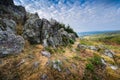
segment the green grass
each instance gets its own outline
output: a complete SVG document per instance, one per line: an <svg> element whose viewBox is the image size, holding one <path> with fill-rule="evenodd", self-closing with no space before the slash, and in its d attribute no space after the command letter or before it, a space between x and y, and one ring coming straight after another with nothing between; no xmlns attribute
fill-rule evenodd
<svg viewBox="0 0 120 80"><path fill-rule="evenodd" d="M91 40L103 42L107 44L119 44L120 46L120 31L116 32L114 32L101 34L97 35L90 36L90 38Z"/></svg>
<svg viewBox="0 0 120 80"><path fill-rule="evenodd" d="M81 39L83 40L80 40L80 44L91 46L89 45L93 45L93 41L85 39Z"/></svg>
<svg viewBox="0 0 120 80"><path fill-rule="evenodd" d="M86 66L86 69L92 71L94 71L94 65L92 63L88 63Z"/></svg>
<svg viewBox="0 0 120 80"><path fill-rule="evenodd" d="M91 63L95 65L101 65L102 64L101 59L101 57L99 55L95 54L94 53L94 57L90 59Z"/></svg>

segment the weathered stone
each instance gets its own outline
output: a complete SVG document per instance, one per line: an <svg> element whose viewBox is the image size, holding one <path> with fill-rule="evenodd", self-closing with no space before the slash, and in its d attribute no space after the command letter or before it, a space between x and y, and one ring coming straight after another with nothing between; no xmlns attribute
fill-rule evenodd
<svg viewBox="0 0 120 80"><path fill-rule="evenodd" d="M98 50L98 48L94 46L89 46L89 49L96 51Z"/></svg>
<svg viewBox="0 0 120 80"><path fill-rule="evenodd" d="M102 64L106 65L107 64L104 59L101 59Z"/></svg>
<svg viewBox="0 0 120 80"><path fill-rule="evenodd" d="M112 59L113 57L113 56L115 53L107 49L106 49L104 54L107 56L111 57Z"/></svg>
<svg viewBox="0 0 120 80"><path fill-rule="evenodd" d="M24 23L26 19L26 11L24 7L20 6L18 6L14 5L13 0L0 0L0 17L3 18L11 19L17 22L17 23L24 24Z"/></svg>
<svg viewBox="0 0 120 80"><path fill-rule="evenodd" d="M0 0L0 5L6 5L6 6L10 5L14 5L13 0Z"/></svg>
<svg viewBox="0 0 120 80"><path fill-rule="evenodd" d="M6 19L0 19L0 27L1 31L10 31L16 33L16 25L15 21Z"/></svg>
<svg viewBox="0 0 120 80"><path fill-rule="evenodd" d="M35 18L31 18L27 20L24 26L23 32L23 36L26 40L27 39L32 43L40 43L41 42L40 39L40 30L41 32L40 28L42 23L41 19L38 19L37 17Z"/></svg>
<svg viewBox="0 0 120 80"><path fill-rule="evenodd" d="M116 70L118 69L118 66L116 65L110 65L111 69Z"/></svg>
<svg viewBox="0 0 120 80"><path fill-rule="evenodd" d="M40 79L41 80L47 80L48 77L47 74L43 74Z"/></svg>
<svg viewBox="0 0 120 80"><path fill-rule="evenodd" d="M41 62L37 61L33 63L34 67L35 68L36 68L41 64L39 63Z"/></svg>
<svg viewBox="0 0 120 80"><path fill-rule="evenodd" d="M87 49L87 46L86 45L78 44L77 48L80 49Z"/></svg>
<svg viewBox="0 0 120 80"><path fill-rule="evenodd" d="M50 56L51 58L51 54L47 51L41 51L41 54L44 56L49 58Z"/></svg>
<svg viewBox="0 0 120 80"><path fill-rule="evenodd" d="M0 56L4 56L9 54L13 54L20 53L24 48L24 43L25 43L23 38L21 36L17 36L13 33L8 31L0 31Z"/></svg>
<svg viewBox="0 0 120 80"><path fill-rule="evenodd" d="M61 68L62 62L59 60L56 60L52 61L52 62L54 70L55 69L59 71L59 72L62 71Z"/></svg>

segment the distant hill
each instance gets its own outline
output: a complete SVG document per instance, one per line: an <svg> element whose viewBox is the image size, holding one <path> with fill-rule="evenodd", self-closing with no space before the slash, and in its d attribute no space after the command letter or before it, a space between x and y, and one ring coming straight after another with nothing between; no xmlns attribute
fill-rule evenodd
<svg viewBox="0 0 120 80"><path fill-rule="evenodd" d="M81 37L93 35L102 34L115 33L116 33L120 32L119 30L117 31L97 31L85 32L80 32L76 33L79 34L77 35Z"/></svg>

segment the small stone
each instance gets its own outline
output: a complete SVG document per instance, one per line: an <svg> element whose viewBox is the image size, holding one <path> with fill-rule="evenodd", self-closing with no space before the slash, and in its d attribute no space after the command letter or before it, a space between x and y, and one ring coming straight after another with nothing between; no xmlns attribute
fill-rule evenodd
<svg viewBox="0 0 120 80"><path fill-rule="evenodd" d="M47 80L47 76L48 78L47 74L44 74L42 75L40 80Z"/></svg>
<svg viewBox="0 0 120 80"><path fill-rule="evenodd" d="M111 69L116 70L118 69L118 66L112 65L110 65Z"/></svg>
<svg viewBox="0 0 120 80"><path fill-rule="evenodd" d="M22 59L17 65L17 67L23 64L24 62L25 64L25 59Z"/></svg>
<svg viewBox="0 0 120 80"><path fill-rule="evenodd" d="M107 64L104 59L101 59L101 61L105 66Z"/></svg>
<svg viewBox="0 0 120 80"><path fill-rule="evenodd" d="M89 49L96 51L99 49L94 46L89 46Z"/></svg>
<svg viewBox="0 0 120 80"><path fill-rule="evenodd" d="M78 44L77 48L80 49L87 49L87 46L86 45Z"/></svg>
<svg viewBox="0 0 120 80"><path fill-rule="evenodd" d="M62 71L61 68L62 62L60 60L56 60L54 61L53 62L53 68L59 71L59 72Z"/></svg>
<svg viewBox="0 0 120 80"><path fill-rule="evenodd" d="M37 61L35 62L34 63L34 67L36 68L41 64L39 63L41 62Z"/></svg>
<svg viewBox="0 0 120 80"><path fill-rule="evenodd" d="M51 56L51 54L47 51L41 51L41 54L46 57L50 58Z"/></svg>
<svg viewBox="0 0 120 80"><path fill-rule="evenodd" d="M67 67L66 70L67 75L70 75L71 73L71 72Z"/></svg>
<svg viewBox="0 0 120 80"><path fill-rule="evenodd" d="M104 52L105 55L111 57L109 58L113 58L113 56L115 53L109 50L105 50L105 54Z"/></svg>

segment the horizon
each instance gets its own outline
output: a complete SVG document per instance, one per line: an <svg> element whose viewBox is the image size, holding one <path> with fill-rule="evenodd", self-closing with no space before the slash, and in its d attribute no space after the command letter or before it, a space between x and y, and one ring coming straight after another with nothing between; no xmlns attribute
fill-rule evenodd
<svg viewBox="0 0 120 80"><path fill-rule="evenodd" d="M45 18L49 20L52 18L57 20L58 21L66 24L67 26L68 24L77 32L79 32L102 31L120 30L120 24L119 19L120 15L120 0L25 0L14 0L14 3L17 5L21 5L25 7L27 11L33 13L37 12L39 14L40 18Z"/></svg>

